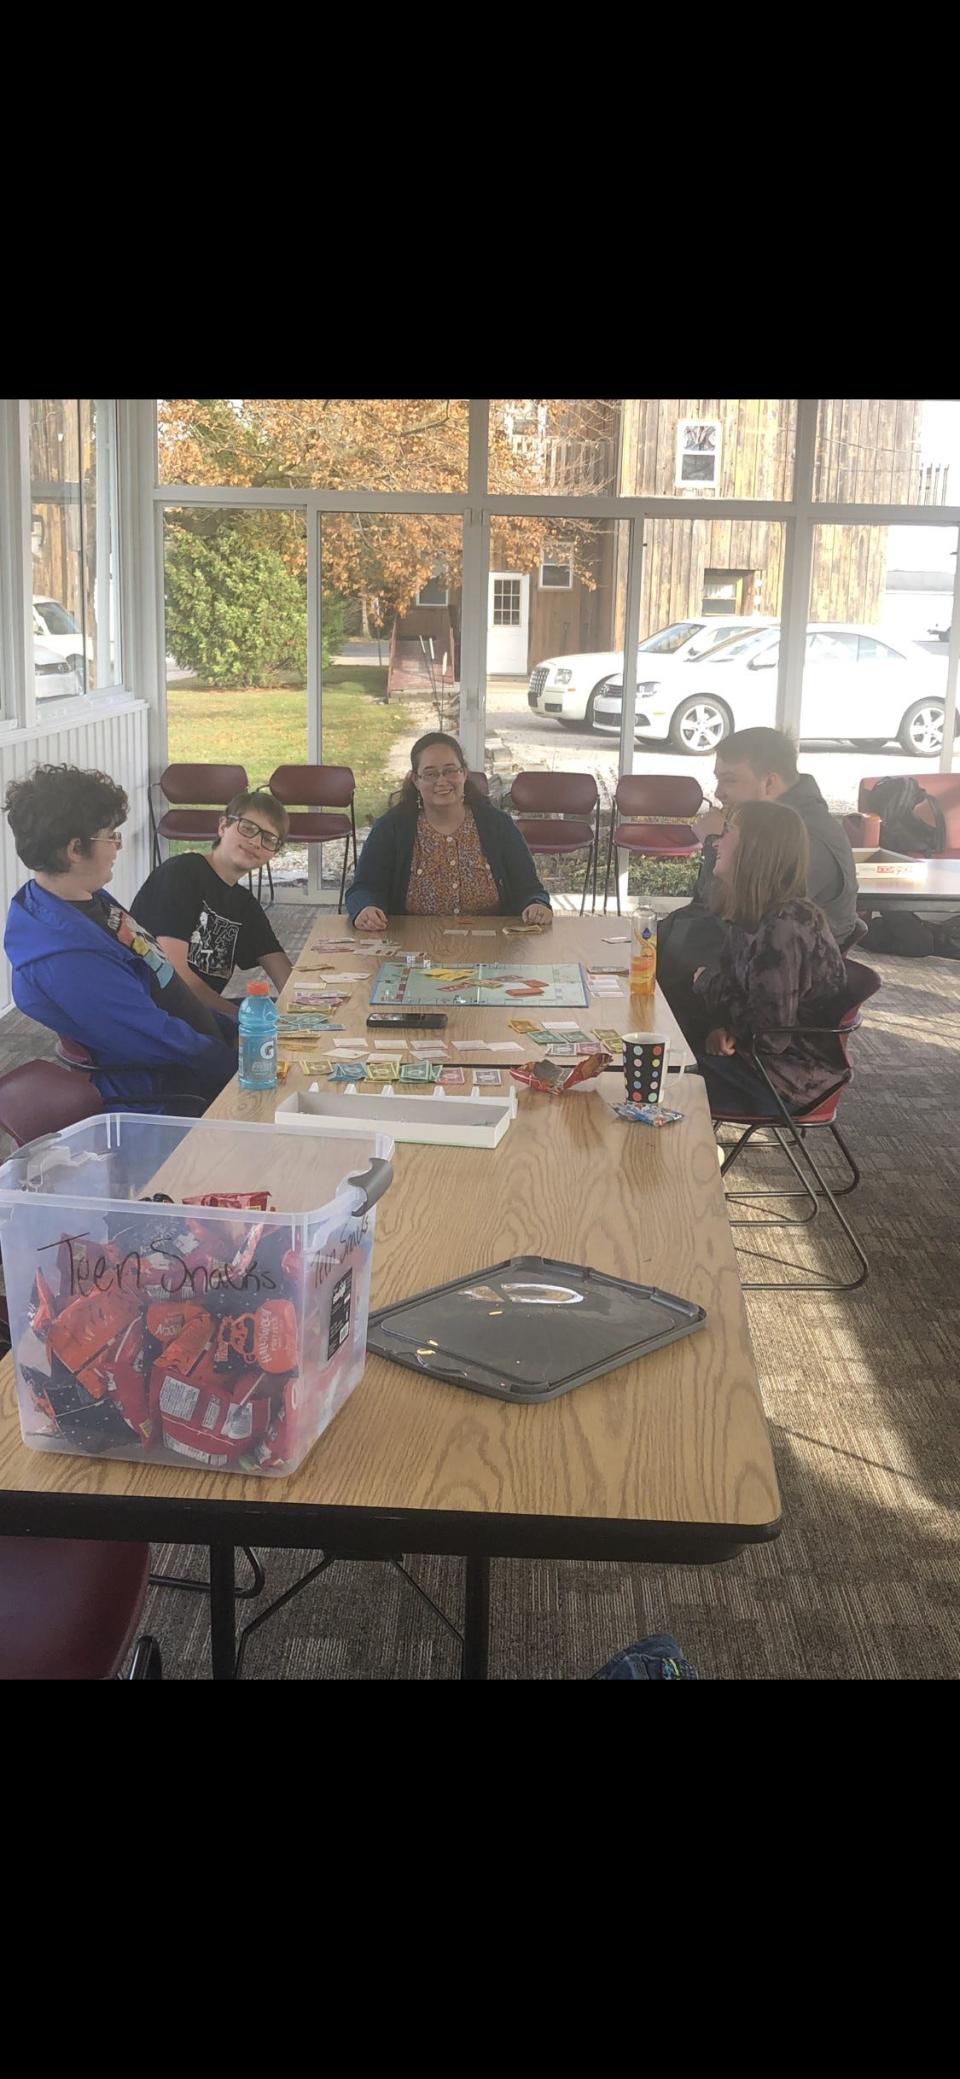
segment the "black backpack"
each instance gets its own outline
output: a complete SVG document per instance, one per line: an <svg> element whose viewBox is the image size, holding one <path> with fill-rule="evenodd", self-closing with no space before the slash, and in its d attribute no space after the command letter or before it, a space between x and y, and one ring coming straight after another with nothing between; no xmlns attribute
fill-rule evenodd
<svg viewBox="0 0 960 2079"><path fill-rule="evenodd" d="M942 853L946 840L945 818L938 802L923 789L916 780L908 776L891 776L877 781L868 796L865 813L878 814L881 819L881 845L890 850L926 857ZM928 805L932 813L932 822L916 816L915 811L921 804Z"/></svg>

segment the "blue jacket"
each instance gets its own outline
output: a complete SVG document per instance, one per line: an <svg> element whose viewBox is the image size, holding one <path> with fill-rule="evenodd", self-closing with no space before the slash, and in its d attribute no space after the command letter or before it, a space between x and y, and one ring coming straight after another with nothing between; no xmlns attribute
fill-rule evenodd
<svg viewBox="0 0 960 2079"><path fill-rule="evenodd" d="M404 914L416 833L417 814L399 805L375 822L362 849L354 881L346 896L346 907L352 921L368 905L379 907L388 915ZM530 851L516 824L506 814L485 802L471 805L481 845L499 892L501 914L518 915L530 903L539 902L551 908L550 898L539 881Z"/></svg>
<svg viewBox="0 0 960 2079"><path fill-rule="evenodd" d="M4 947L13 971L13 996L18 1009L52 1031L88 1048L104 1070L92 1077L107 1107L122 1110L164 1110L164 1092L180 1088L212 1099L235 1071L237 1059L225 1039L208 1035L154 1003L146 962L69 902L44 890L32 878L16 892L8 911Z"/></svg>

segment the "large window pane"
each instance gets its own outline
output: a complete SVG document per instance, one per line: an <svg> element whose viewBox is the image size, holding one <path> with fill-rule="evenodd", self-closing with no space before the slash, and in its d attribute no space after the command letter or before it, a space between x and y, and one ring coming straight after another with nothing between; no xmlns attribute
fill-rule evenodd
<svg viewBox="0 0 960 2079"><path fill-rule="evenodd" d="M956 503L960 498L960 400L821 400L819 408L814 498L835 503L897 503L920 507Z"/></svg>
<svg viewBox="0 0 960 2079"><path fill-rule="evenodd" d="M264 784L279 763L304 763L307 757L307 691L306 527L303 515L257 509L214 509L168 510L165 515L165 618L167 661L168 763L242 763L252 784Z"/></svg>
<svg viewBox="0 0 960 2079"><path fill-rule="evenodd" d="M857 808L861 778L903 772L920 779L937 768L942 742L947 655L958 530L933 527L820 526L815 533L801 716L802 765L815 774L832 807L847 813Z"/></svg>
<svg viewBox="0 0 960 2079"><path fill-rule="evenodd" d="M349 765L355 773L357 828L364 832L397 794L409 766L409 746L426 730L442 728L456 735L459 728L459 672L462 596L462 526L460 518L433 514L337 514L322 516L321 541L324 641L321 735L323 763Z"/></svg>
<svg viewBox="0 0 960 2079"><path fill-rule="evenodd" d="M622 494L710 499L716 496L773 500L792 497L796 428L796 400L756 400L622 399L622 434L618 488Z"/></svg>
<svg viewBox="0 0 960 2079"><path fill-rule="evenodd" d="M115 478L112 405L99 400L30 400L31 530L35 691L38 699L71 696L116 682L114 549Z"/></svg>
<svg viewBox="0 0 960 2079"><path fill-rule="evenodd" d="M510 785L517 772L590 772L607 807L617 784L618 742L593 730L593 709L599 688L620 669L628 528L626 522L574 520L522 515L491 521L491 559L487 582L486 762L493 799L509 804ZM580 894L587 855L544 855L537 858L538 870L552 894Z"/></svg>
<svg viewBox="0 0 960 2079"><path fill-rule="evenodd" d="M489 424L489 485L491 493L503 495L614 495L618 489L617 462L622 400L491 400Z"/></svg>
<svg viewBox="0 0 960 2079"><path fill-rule="evenodd" d="M159 482L326 489L334 491L439 492L452 496L465 490L467 478L468 405L464 399L287 399L279 400L160 400L158 414Z"/></svg>

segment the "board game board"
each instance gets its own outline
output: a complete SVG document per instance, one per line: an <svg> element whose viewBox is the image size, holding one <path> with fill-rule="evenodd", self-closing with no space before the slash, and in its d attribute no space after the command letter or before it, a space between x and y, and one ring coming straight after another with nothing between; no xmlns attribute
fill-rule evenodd
<svg viewBox="0 0 960 2079"><path fill-rule="evenodd" d="M529 1004L537 1007L588 1007L590 998L582 965L573 962L535 965L504 962L449 962L411 968L402 962L386 961L379 967L370 997L371 1006L393 1006L406 1008L491 1007L517 1009Z"/></svg>

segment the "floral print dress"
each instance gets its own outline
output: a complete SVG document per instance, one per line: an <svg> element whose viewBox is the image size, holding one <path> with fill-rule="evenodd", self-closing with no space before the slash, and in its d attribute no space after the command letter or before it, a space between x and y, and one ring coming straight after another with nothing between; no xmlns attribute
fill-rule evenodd
<svg viewBox="0 0 960 2079"><path fill-rule="evenodd" d="M481 915L498 911L500 906L498 889L480 842L477 825L468 808L459 831L448 833L434 829L422 814L418 816L415 842L406 897L406 913L425 915Z"/></svg>

